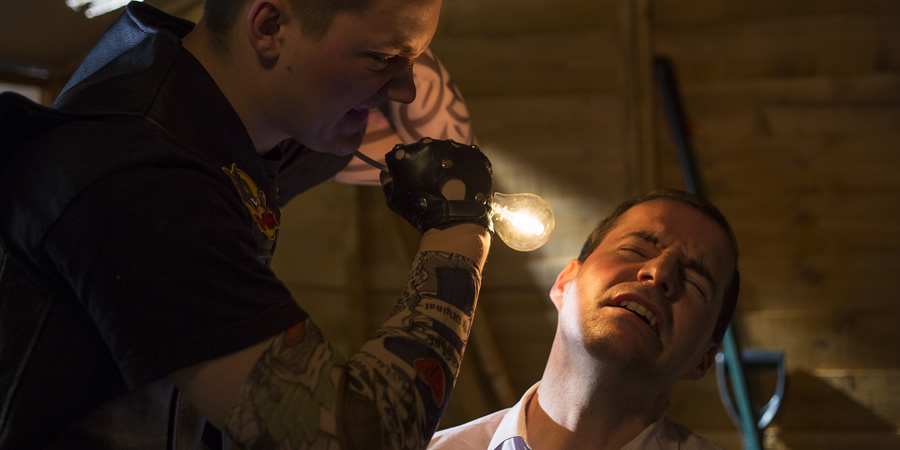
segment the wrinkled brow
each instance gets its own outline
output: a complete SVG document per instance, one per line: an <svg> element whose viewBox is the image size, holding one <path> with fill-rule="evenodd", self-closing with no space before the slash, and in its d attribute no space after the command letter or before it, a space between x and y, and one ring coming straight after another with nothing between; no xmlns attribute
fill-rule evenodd
<svg viewBox="0 0 900 450"><path fill-rule="evenodd" d="M703 263L702 259L689 259L683 261L684 266L694 271L707 280L710 285L712 291L712 295L715 296L717 289L715 281L708 267ZM659 244L659 239L655 234L643 231L636 231L627 234L620 239L620 242L631 237L635 237L656 246Z"/></svg>

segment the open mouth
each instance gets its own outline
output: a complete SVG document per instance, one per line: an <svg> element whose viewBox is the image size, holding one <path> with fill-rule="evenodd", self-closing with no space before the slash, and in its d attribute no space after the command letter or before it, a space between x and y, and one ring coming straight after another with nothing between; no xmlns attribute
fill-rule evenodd
<svg viewBox="0 0 900 450"><path fill-rule="evenodd" d="M658 335L657 320L654 315L654 313L638 303L629 301L625 301L616 306L627 310L633 313L643 321Z"/></svg>

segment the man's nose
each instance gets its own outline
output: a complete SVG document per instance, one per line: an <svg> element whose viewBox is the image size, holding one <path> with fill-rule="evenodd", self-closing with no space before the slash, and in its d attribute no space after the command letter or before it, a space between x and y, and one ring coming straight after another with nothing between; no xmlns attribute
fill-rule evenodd
<svg viewBox="0 0 900 450"><path fill-rule="evenodd" d="M661 290L665 297L670 298L675 294L678 284L678 267L677 259L671 255L664 253L652 259L648 260L641 268L638 273L638 280L642 282L648 282L652 285L657 287Z"/></svg>
<svg viewBox="0 0 900 450"><path fill-rule="evenodd" d="M416 89L413 77L413 66L410 64L395 68L394 74L383 87L382 91L387 98L393 101L401 103L408 104L414 101L416 97Z"/></svg>

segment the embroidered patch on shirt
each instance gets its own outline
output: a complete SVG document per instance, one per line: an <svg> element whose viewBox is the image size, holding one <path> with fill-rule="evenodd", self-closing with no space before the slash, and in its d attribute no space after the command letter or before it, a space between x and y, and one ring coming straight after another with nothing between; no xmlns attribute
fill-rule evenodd
<svg viewBox="0 0 900 450"><path fill-rule="evenodd" d="M274 240L276 235L276 231L279 227L275 214L268 208L265 192L257 187L254 181L243 171L236 168L236 164L232 164L231 168L222 167L222 170L226 172L230 177L239 193L244 204L257 224L262 233L270 239Z"/></svg>

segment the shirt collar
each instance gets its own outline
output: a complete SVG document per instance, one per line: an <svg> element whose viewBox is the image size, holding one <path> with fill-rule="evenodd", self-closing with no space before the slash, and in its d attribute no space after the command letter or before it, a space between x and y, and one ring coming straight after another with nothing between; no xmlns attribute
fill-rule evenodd
<svg viewBox="0 0 900 450"><path fill-rule="evenodd" d="M527 445L528 440L526 422L526 411L540 384L540 380L525 392L519 401L507 411L496 430L486 450L496 450L507 440L517 436L522 438ZM641 433L624 446L621 450L637 450L643 448L667 435L668 418L663 415L644 429ZM527 448L531 449L530 444Z"/></svg>
<svg viewBox="0 0 900 450"><path fill-rule="evenodd" d="M487 450L493 450L500 446L506 440L516 436L523 438L527 444L526 413L528 405L536 392L540 382L540 380L527 390L518 403L511 407L504 416L495 432Z"/></svg>

